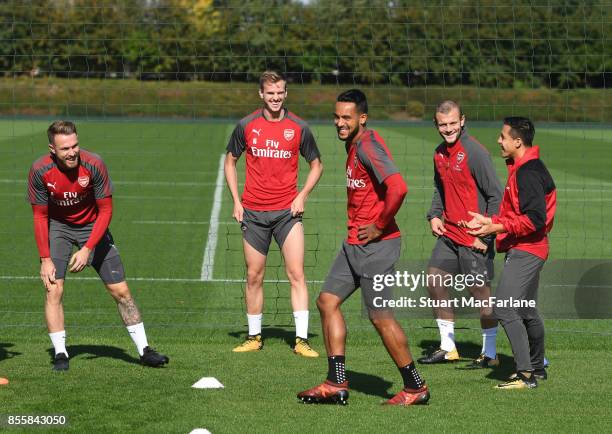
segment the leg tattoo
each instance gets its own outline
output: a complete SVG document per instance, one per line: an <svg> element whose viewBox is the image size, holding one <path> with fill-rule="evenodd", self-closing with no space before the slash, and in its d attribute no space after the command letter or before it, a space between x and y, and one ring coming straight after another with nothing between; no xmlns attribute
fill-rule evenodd
<svg viewBox="0 0 612 434"><path fill-rule="evenodd" d="M132 297L125 297L117 301L117 304L120 315L125 325L128 326L136 324L142 322L140 313Z"/></svg>

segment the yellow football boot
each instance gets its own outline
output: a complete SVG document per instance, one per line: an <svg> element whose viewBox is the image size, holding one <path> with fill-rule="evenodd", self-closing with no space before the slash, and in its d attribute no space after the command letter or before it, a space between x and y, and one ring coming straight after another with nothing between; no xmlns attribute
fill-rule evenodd
<svg viewBox="0 0 612 434"><path fill-rule="evenodd" d="M304 357L313 358L319 357L319 353L314 350L310 345L308 340L296 336L295 346L293 352Z"/></svg>
<svg viewBox="0 0 612 434"><path fill-rule="evenodd" d="M248 335L245 341L241 344L236 347L231 351L235 352L247 352L258 351L263 348L263 342L262 338L260 334L254 336Z"/></svg>

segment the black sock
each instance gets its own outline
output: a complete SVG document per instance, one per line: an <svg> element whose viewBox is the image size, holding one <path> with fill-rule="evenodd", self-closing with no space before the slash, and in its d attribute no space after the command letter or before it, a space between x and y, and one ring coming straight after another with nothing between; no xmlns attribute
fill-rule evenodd
<svg viewBox="0 0 612 434"><path fill-rule="evenodd" d="M345 355L339 355L337 356L332 356L328 357L328 371L327 380L339 384L346 382L345 365Z"/></svg>
<svg viewBox="0 0 612 434"><path fill-rule="evenodd" d="M426 383L421 377L415 367L413 362L408 365L404 367L399 369L403 379L404 384L404 388L415 389L419 389Z"/></svg>

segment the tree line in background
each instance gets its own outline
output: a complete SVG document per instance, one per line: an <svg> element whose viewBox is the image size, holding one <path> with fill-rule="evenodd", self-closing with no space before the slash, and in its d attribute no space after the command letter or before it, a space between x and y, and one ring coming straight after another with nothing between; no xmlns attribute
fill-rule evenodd
<svg viewBox="0 0 612 434"><path fill-rule="evenodd" d="M255 81L262 70L273 68L286 72L293 83L384 84L398 86L467 86L507 88L605 88L612 75L610 3L595 0L533 1L465 0L447 1L384 0L312 0L308 1L274 0L263 1L243 0L0 0L0 74L81 78L133 78L149 80Z"/></svg>

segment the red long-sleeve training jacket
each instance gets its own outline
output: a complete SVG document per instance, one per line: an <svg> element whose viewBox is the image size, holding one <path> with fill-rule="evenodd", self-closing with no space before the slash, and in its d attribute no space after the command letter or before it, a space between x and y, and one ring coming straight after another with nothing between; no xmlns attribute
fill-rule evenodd
<svg viewBox="0 0 612 434"><path fill-rule="evenodd" d="M544 164L539 158L539 146L529 147L522 158L517 161L507 160L508 178L501 204L499 214L492 216L493 223L501 223L507 232L497 235L496 243L497 251L504 252L514 248L530 253L543 259L547 259L549 250L548 239L547 235L552 229L556 207L556 189L553 179Z"/></svg>

